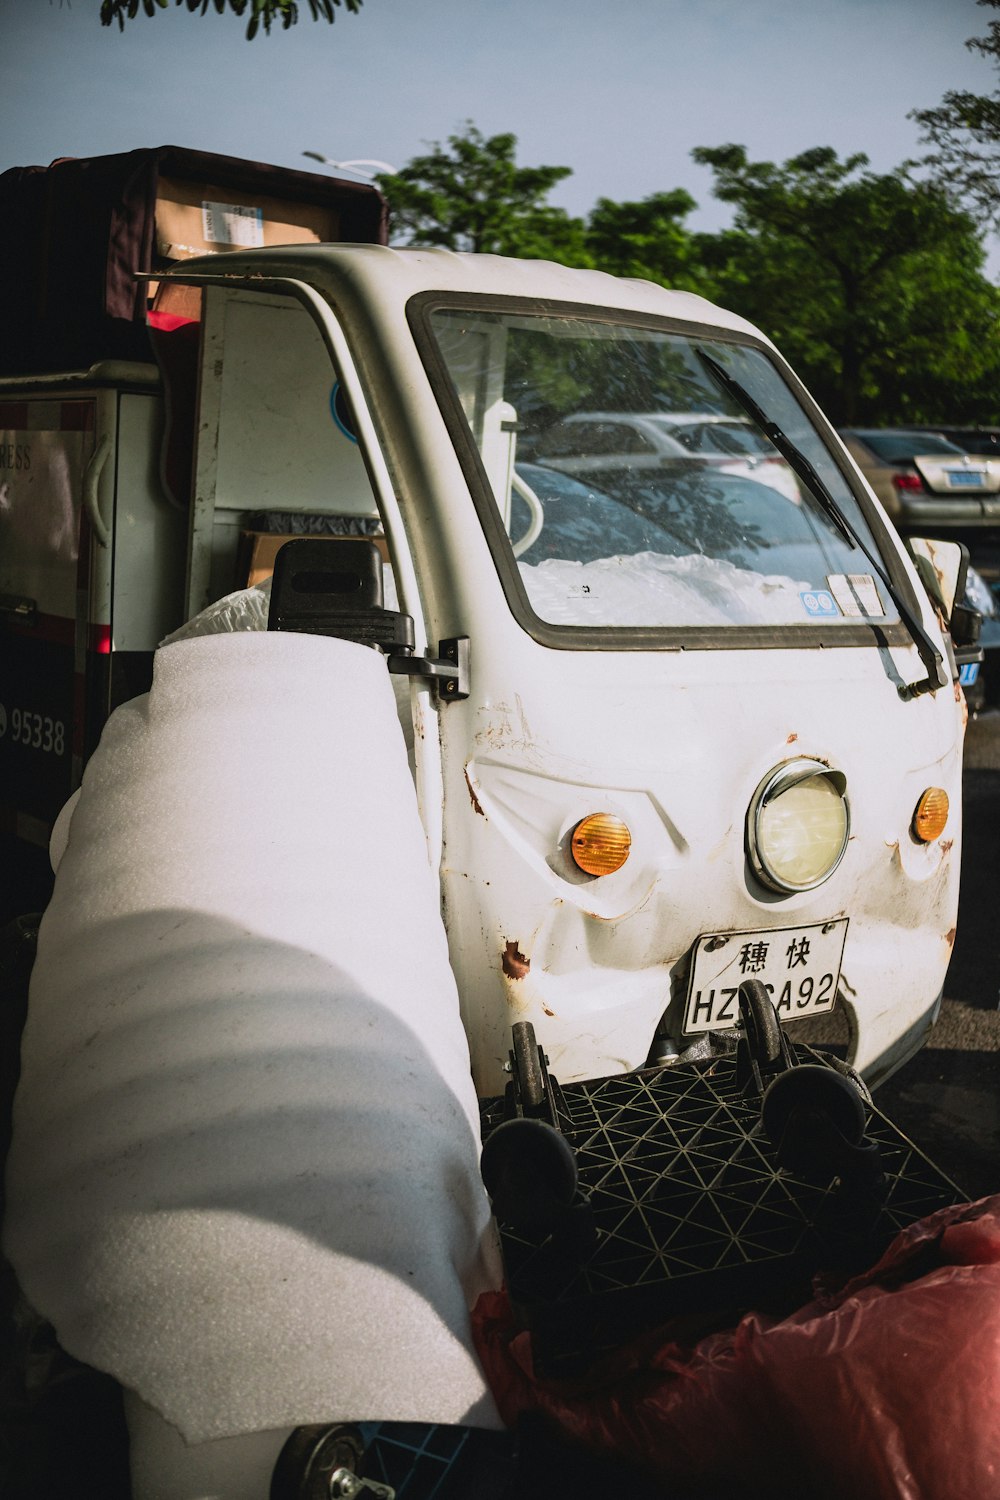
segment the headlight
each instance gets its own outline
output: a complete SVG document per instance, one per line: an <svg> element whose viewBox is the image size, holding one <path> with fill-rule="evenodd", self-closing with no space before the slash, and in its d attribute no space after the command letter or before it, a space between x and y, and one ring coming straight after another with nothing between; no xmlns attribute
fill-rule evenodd
<svg viewBox="0 0 1000 1500"><path fill-rule="evenodd" d="M838 866L847 847L850 824L845 777L817 761L800 758L774 768L759 786L749 806L747 822L747 853L758 880L781 893L813 889L829 877Z"/></svg>
<svg viewBox="0 0 1000 1500"><path fill-rule="evenodd" d="M979 572L970 565L967 570L966 589L966 595L969 602L986 618L993 618L996 613L996 601L988 585Z"/></svg>

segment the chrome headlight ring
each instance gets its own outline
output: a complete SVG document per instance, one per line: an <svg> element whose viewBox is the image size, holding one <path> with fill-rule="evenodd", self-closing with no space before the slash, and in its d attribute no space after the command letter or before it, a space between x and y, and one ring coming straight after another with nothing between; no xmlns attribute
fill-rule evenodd
<svg viewBox="0 0 1000 1500"><path fill-rule="evenodd" d="M850 811L844 775L815 759L800 757L774 767L758 786L748 808L746 831L747 856L756 877L764 886L783 895L814 889L830 877L842 861L850 836Z"/></svg>

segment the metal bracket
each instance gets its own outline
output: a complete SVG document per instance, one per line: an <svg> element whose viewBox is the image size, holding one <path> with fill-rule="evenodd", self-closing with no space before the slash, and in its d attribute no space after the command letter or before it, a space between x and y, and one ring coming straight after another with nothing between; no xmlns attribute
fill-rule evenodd
<svg viewBox="0 0 1000 1500"><path fill-rule="evenodd" d="M449 702L468 698L470 691L469 680L470 642L468 636L440 640L438 659L406 654L393 654L387 657L387 666L390 673L427 678L436 682L441 702Z"/></svg>
<svg viewBox="0 0 1000 1500"><path fill-rule="evenodd" d="M370 1496L374 1500L395 1500L395 1489L380 1482L358 1476L350 1469L339 1467L330 1474L329 1489L331 1500L352 1500L356 1497Z"/></svg>

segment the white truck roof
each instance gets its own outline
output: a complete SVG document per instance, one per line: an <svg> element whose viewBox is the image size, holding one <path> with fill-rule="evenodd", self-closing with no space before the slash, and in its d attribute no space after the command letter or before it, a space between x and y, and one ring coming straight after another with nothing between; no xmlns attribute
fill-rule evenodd
<svg viewBox="0 0 1000 1500"><path fill-rule="evenodd" d="M192 259L161 275L163 280L244 279L248 277L290 277L343 292L349 288L397 300L401 307L420 292L464 293L576 304L584 311L595 306L763 336L749 322L693 293L669 289L647 280L616 277L601 271L572 268L548 261L459 252L436 248L397 248L368 244L291 246L225 254L224 263L217 257Z"/></svg>

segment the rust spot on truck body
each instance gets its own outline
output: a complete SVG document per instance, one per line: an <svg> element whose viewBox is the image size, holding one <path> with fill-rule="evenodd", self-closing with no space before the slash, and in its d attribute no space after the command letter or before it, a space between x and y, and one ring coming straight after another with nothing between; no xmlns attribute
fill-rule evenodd
<svg viewBox="0 0 1000 1500"><path fill-rule="evenodd" d="M467 787L474 812L481 816L486 817L470 778L468 767L466 767L464 773Z"/></svg>
<svg viewBox="0 0 1000 1500"><path fill-rule="evenodd" d="M516 941L507 941L502 958L502 966L504 974L511 979L518 980L524 979L530 970L530 962L520 950Z"/></svg>

